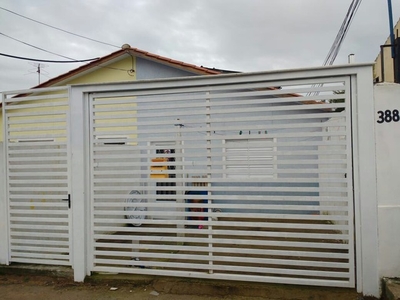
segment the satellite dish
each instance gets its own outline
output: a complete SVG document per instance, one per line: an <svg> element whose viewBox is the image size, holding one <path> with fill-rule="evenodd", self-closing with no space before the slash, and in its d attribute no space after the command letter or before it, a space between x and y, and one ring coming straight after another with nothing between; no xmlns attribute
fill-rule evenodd
<svg viewBox="0 0 400 300"><path fill-rule="evenodd" d="M142 224L141 220L145 219L146 215L144 214L138 214L134 212L142 212L147 210L147 208L142 206L140 207L129 206L124 208L125 211L131 213L125 215L127 219L131 220L131 224L135 226L141 226ZM146 199L142 198L140 192L136 190L133 190L129 193L130 197L126 199L126 203L143 203L147 202Z"/></svg>

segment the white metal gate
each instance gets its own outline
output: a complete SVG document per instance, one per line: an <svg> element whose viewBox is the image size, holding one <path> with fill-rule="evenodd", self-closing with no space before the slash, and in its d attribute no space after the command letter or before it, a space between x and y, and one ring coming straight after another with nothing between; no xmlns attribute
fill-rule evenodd
<svg viewBox="0 0 400 300"><path fill-rule="evenodd" d="M3 94L4 139L6 156L6 177L9 230L9 261L27 263L59 265L71 265L70 218L69 172L68 127L68 95L67 88L59 88L41 89L36 91L32 90L27 94Z"/></svg>
<svg viewBox="0 0 400 300"><path fill-rule="evenodd" d="M331 76L324 78L247 82L236 82L227 79L226 83L187 85L152 88L151 82L134 85L130 91L92 94L89 101L91 209L90 271L161 275L347 287L354 287L355 281L351 123L351 88L350 76Z"/></svg>

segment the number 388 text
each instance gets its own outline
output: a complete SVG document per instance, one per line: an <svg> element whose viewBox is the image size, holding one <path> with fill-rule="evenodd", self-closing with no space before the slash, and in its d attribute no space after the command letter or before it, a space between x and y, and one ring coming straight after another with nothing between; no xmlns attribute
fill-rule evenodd
<svg viewBox="0 0 400 300"><path fill-rule="evenodd" d="M389 123L393 121L394 122L399 122L400 118L399 113L400 112L396 109L392 110L388 110L382 111L382 110L377 112L378 114L378 118L377 123Z"/></svg>

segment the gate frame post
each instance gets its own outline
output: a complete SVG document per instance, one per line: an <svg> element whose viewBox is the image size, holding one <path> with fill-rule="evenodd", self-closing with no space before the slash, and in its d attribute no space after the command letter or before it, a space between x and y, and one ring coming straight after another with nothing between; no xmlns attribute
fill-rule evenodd
<svg viewBox="0 0 400 300"><path fill-rule="evenodd" d="M86 167L87 131L87 111L83 97L83 93L79 89L69 86L69 99L70 109L69 116L70 120L71 178L71 198L72 220L72 265L74 272L74 281L79 282L83 282L88 273L87 260L87 245L88 237L87 230L88 226L87 222L88 204L88 200L86 190L87 184Z"/></svg>
<svg viewBox="0 0 400 300"><path fill-rule="evenodd" d="M356 74L351 76L352 86L352 122L354 178L355 226L356 262L356 273L357 291L361 292L365 295L380 297L379 269L378 258L378 219L376 164L375 145L375 129L374 94L372 78L372 66L357 66Z"/></svg>
<svg viewBox="0 0 400 300"><path fill-rule="evenodd" d="M5 104L6 94L2 93L1 96L1 103L3 104L1 108L2 115L3 129L3 141L0 141L0 205L0 241L2 241L0 244L0 264L9 265L9 235L8 208L7 191L8 191L6 178L7 174L7 170L6 149L6 144L4 140L6 137L5 114Z"/></svg>
<svg viewBox="0 0 400 300"><path fill-rule="evenodd" d="M6 170L5 145L4 141L0 141L0 191L1 189L0 196L0 241L2 241L0 244L0 264L9 265L9 244L8 235L9 237L8 230L8 208L7 197L6 174L7 174Z"/></svg>

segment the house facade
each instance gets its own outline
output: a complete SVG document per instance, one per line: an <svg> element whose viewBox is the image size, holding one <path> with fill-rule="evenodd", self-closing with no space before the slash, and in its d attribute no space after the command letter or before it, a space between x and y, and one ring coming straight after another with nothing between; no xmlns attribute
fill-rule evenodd
<svg viewBox="0 0 400 300"><path fill-rule="evenodd" d="M128 44L124 44L121 49L106 56L100 58L87 64L44 82L32 88L42 88L82 84L120 82L127 82L139 80L148 80L164 78L182 77L204 75L216 75L224 72L220 70L212 69L197 66L150 53L136 48L131 48ZM2 141L3 131L3 125L1 111L0 113L0 141Z"/></svg>
<svg viewBox="0 0 400 300"><path fill-rule="evenodd" d="M94 84L60 86L19 92L18 98L11 93L4 94L5 191L0 206L3 215L1 237L8 242L0 245L0 262L5 263L21 262L72 266L77 282L94 272L160 275L330 286L354 287L367 294L376 294L378 279L373 257L377 237L366 224L373 224L374 187L371 177L375 174L359 161L373 157L368 139L356 124L363 124L363 130L370 132L371 118L365 118L371 111L370 66L364 66L212 76L190 76ZM216 71L191 66L192 74ZM367 99L358 107L356 97ZM336 97L344 102L329 102ZM370 256L366 256L362 249L368 249ZM170 70L162 73L171 76Z"/></svg>

